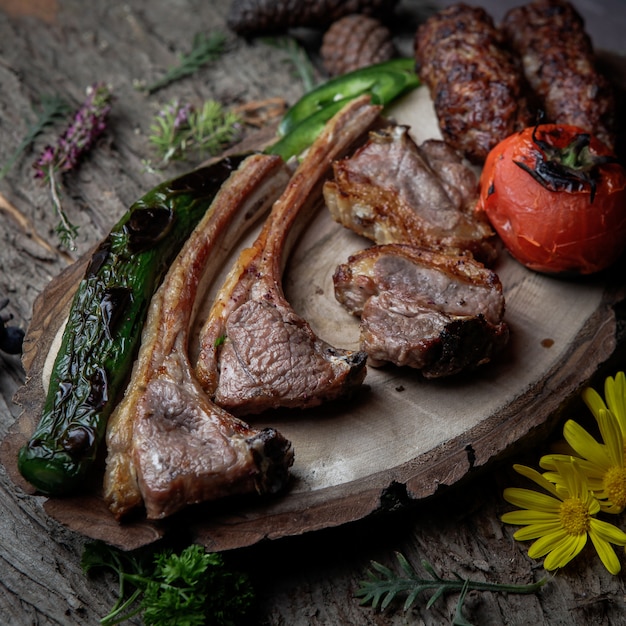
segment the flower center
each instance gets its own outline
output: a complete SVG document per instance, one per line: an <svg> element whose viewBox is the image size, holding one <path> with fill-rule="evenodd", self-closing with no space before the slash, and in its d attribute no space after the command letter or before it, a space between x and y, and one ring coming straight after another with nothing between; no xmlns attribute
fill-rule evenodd
<svg viewBox="0 0 626 626"><path fill-rule="evenodd" d="M616 506L622 509L626 506L626 468L616 466L612 466L605 474L603 478L603 485L606 493L610 501Z"/></svg>
<svg viewBox="0 0 626 626"><path fill-rule="evenodd" d="M578 535L586 533L589 529L589 525L590 517L588 508L579 498L570 498L562 502L559 513L561 524L566 532L571 535Z"/></svg>

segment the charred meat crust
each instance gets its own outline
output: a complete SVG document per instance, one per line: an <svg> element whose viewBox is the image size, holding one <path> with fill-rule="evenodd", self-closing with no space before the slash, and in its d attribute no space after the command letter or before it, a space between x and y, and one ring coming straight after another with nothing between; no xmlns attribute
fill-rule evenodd
<svg viewBox="0 0 626 626"><path fill-rule="evenodd" d="M571 3L561 0L537 0L528 4L511 9L504 17L501 27L508 43L521 60L526 78L537 97L544 114L544 122L576 125L590 132L612 149L615 143L616 113L615 95L609 80L598 70L591 40L585 30L584 21Z"/></svg>
<svg viewBox="0 0 626 626"><path fill-rule="evenodd" d="M336 221L378 244L397 243L409 243L447 251L454 250L472 254L487 265L497 258L495 233L485 218L474 211L478 195L476 174L456 151L442 141L430 140L418 146L410 136L406 126L393 125L371 132L368 141L350 156L334 163L334 179L324 185L324 195L328 209Z"/></svg>
<svg viewBox="0 0 626 626"><path fill-rule="evenodd" d="M419 369L426 378L446 376L473 369L490 361L508 343L509 327L503 320L505 306L501 283L497 275L468 256L456 256L403 244L390 244L371 247L351 256L346 263L339 266L333 277L336 299L350 311L361 318L361 347L368 353L370 365L381 365L387 363Z"/></svg>
<svg viewBox="0 0 626 626"><path fill-rule="evenodd" d="M418 27L414 42L414 48L417 73L430 90L443 138L474 163L481 164L491 149L505 137L533 123L525 92L525 83L519 61L506 49L500 32L489 15L484 9L459 3L439 11Z"/></svg>

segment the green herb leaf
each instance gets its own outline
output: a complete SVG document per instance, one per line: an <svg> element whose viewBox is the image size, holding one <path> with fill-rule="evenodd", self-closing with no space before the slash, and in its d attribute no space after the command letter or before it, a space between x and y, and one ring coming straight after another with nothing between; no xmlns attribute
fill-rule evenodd
<svg viewBox="0 0 626 626"><path fill-rule="evenodd" d="M471 590L525 594L534 593L546 583L547 579L543 578L537 582L525 585L493 583L464 579L457 575L452 579L443 579L435 571L431 564L422 559L422 565L431 578L421 578L404 556L399 553L395 553L401 569L401 575L379 563L372 561L371 565L378 574L370 570L367 574L367 580L361 581L360 586L355 595L361 599L361 604L371 604L372 608L384 610L400 595L407 594L403 609L407 612L415 603L419 594L424 591L432 590L433 592L425 607L430 608L436 601L448 593L460 593L454 620L454 626L471 626L465 619L462 612L463 605L467 592Z"/></svg>
<svg viewBox="0 0 626 626"><path fill-rule="evenodd" d="M71 110L70 106L63 100L59 97L45 95L41 97L41 109L37 112L37 119L29 126L25 135L20 143L7 162L0 171L0 181L7 174L21 156L34 142L37 137L43 132L45 128L53 124L58 120L66 116Z"/></svg>
<svg viewBox="0 0 626 626"><path fill-rule="evenodd" d="M287 57L286 61L292 65L303 84L306 93L316 87L317 83L315 76L315 70L311 61L304 48L292 37L282 36L280 37L270 37L262 39L265 43L279 49L283 50L287 53Z"/></svg>
<svg viewBox="0 0 626 626"><path fill-rule="evenodd" d="M152 124L149 140L160 158L162 168L174 160L188 159L193 155L200 157L219 154L225 147L237 139L242 126L240 117L235 113L226 109L218 102L214 100L205 101L199 110L189 105L181 105L177 100L173 100L156 115Z"/></svg>
<svg viewBox="0 0 626 626"><path fill-rule="evenodd" d="M181 56L179 65L170 68L163 77L145 88L150 95L178 80L194 73L208 63L217 60L223 53L225 48L226 36L222 32L217 31L208 34L198 33L194 36L191 51L186 55Z"/></svg>
<svg viewBox="0 0 626 626"><path fill-rule="evenodd" d="M169 550L160 550L153 553L151 563L138 554L125 553L99 542L86 544L82 560L83 569L87 574L98 568L109 568L117 574L119 579L119 597L111 612L100 621L104 626L113 626L141 613L146 626L200 626L206 624L213 626L237 626L250 612L254 599L254 593L248 578L245 574L232 571L226 565L221 555L207 552L199 545L190 545L177 554ZM127 591L129 584L133 589L132 594Z"/></svg>

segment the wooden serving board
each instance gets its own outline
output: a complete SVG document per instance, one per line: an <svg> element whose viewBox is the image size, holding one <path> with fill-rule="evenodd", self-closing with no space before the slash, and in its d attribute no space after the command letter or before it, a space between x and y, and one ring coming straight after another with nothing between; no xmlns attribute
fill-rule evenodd
<svg viewBox="0 0 626 626"><path fill-rule="evenodd" d="M152 522L139 518L118 525L104 504L97 486L86 496L46 499L44 507L51 516L73 530L128 550L153 542L168 533L183 531L212 550L225 550L254 544L262 540L296 535L361 519L379 510L429 497L469 476L516 448L551 431L560 405L579 390L616 348L617 326L615 307L624 297L621 265L604 274L577 280L551 277L528 271L504 253L495 269L503 282L507 306L506 319L511 328L511 343L498 359L471 374L426 381L414 370L390 367L368 370L364 388L353 399L305 411L286 411L249 419L254 426L275 426L293 443L295 454L292 485L282 496L262 498L240 498L191 507L167 520ZM284 276L286 296L320 336L337 347L358 347L358 320L342 309L333 296L332 275L337 265L370 243L342 228L324 210L317 215L293 252ZM27 441L37 423L44 397L46 363L86 264L84 259L58 275L36 301L25 343L23 361L28 380L16 399L25 410L2 446L2 460L15 482L33 493L16 469L17 450ZM399 120L410 124L418 141L436 134L431 103L421 88L390 112ZM228 269L237 250L224 260L224 272ZM211 301L211 291L204 296L207 304Z"/></svg>

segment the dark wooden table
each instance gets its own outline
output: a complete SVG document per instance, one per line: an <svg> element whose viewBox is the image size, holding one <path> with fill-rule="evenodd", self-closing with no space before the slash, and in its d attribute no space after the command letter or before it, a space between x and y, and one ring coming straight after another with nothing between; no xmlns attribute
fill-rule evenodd
<svg viewBox="0 0 626 626"><path fill-rule="evenodd" d="M157 109L175 96L186 102L215 98L232 105L278 96L291 103L302 94L302 83L290 72L284 51L259 41L246 42L229 34L228 51L221 60L149 98L136 85L157 78L189 49L195 32L224 28L228 2L202 0L101 2L84 3L79 0L0 0L0 164L5 163L24 135L43 95L61 95L74 105L83 100L85 87L98 80L112 84L116 99L108 131L83 166L64 180L64 205L79 226L78 248L69 258L56 247L55 224L47 189L33 178L32 163L36 152L28 151L0 183L0 297L8 297L12 324L27 328L35 300L55 276L97 242L133 201L165 177L164 172L151 172L144 162L152 157L148 140L150 122ZM360 522L238 550L229 555L233 563L251 573L260 598L259 623L279 625L398 624L451 624L457 597L451 594L426 610L426 596L406 615L397 604L382 614L360 605L354 594L372 558L395 568L394 550L402 552L417 568L424 557L446 578L453 573L494 582L529 583L545 575L540 563L527 558L527 546L513 540L513 529L498 520L508 507L502 498L503 487L519 482L510 468L512 461L534 464L543 450L528 440L463 483L416 505L402 508L402 494L390 493L382 512ZM55 624L97 624L117 597L113 578L88 579L79 568L85 538L52 520L42 508L42 498L25 495L0 467L0 625ZM535 595L525 596L472 592L466 601L466 617L475 624L622 624L626 594L624 575L610 576L590 548ZM577 2L597 46L626 55L626 10L620 0ZM21 413L12 398L26 377L18 356L0 354L0 440ZM434 3L401 2L408 44L410 32ZM597 383L624 365L620 354L614 354L590 382ZM518 2L484 2L496 18ZM166 176L188 169L191 164L169 167ZM564 416L581 409L576 402L563 407Z"/></svg>

